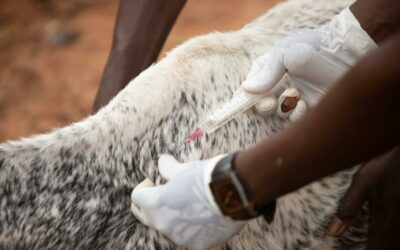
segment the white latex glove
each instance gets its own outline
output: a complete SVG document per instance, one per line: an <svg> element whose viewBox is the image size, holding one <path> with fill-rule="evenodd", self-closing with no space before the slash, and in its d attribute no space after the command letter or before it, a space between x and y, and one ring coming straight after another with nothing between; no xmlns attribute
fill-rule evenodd
<svg viewBox="0 0 400 250"><path fill-rule="evenodd" d="M224 155L220 155L212 159L179 164L172 155L162 155L159 160L159 169L162 176L169 180L165 185L153 186L153 183L147 179L136 187L133 191L131 196L132 202L131 209L136 218L146 225L159 231L177 244L181 245L194 249L207 249L224 243L237 233L245 224L245 222L236 222L227 217L223 216L213 198L209 186L212 171L217 163Z"/></svg>
<svg viewBox="0 0 400 250"><path fill-rule="evenodd" d="M306 113L307 109L307 106L304 100L300 99L300 94L298 90L294 88L287 88L280 96L278 102L278 107L276 111L279 117L283 119L288 119L293 122L297 121L302 116Z"/></svg>
<svg viewBox="0 0 400 250"><path fill-rule="evenodd" d="M277 42L269 52L259 58L254 62L250 71L246 79L242 84L242 88L246 91L253 94L262 94L271 90L287 72L290 78L300 92L301 97L311 107L315 106L318 102L335 83L365 54L369 51L377 47L375 43L362 28L357 20L348 7L322 27L314 29L306 29L295 32Z"/></svg>

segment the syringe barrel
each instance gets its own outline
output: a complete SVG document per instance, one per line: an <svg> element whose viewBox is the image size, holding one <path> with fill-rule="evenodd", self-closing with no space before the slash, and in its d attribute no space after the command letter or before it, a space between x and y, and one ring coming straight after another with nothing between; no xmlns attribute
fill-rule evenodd
<svg viewBox="0 0 400 250"><path fill-rule="evenodd" d="M256 104L259 99L259 96L247 94L248 93L241 93L236 96L232 98L229 102L225 103L222 107L214 111L206 117L203 121L201 128L208 134L213 132L234 118L239 114L247 110Z"/></svg>

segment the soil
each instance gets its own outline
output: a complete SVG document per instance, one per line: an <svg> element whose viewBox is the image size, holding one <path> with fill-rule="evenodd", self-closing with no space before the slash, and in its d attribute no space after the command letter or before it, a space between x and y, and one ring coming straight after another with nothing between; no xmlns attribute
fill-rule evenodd
<svg viewBox="0 0 400 250"><path fill-rule="evenodd" d="M109 52L118 1L114 0L2 0L0 4L0 141L14 139L48 131L52 128L61 127L79 120L90 114L105 63ZM167 51L191 37L213 31L227 31L239 28L264 12L280 0L203 0L199 1L189 0L168 39L160 56L163 57Z"/></svg>

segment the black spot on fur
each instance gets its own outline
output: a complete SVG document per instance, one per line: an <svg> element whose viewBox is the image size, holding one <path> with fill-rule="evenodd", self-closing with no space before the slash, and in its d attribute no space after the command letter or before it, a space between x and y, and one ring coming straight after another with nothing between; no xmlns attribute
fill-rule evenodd
<svg viewBox="0 0 400 250"><path fill-rule="evenodd" d="M211 79L210 77L211 83L215 83L215 78L214 73L211 72Z"/></svg>
<svg viewBox="0 0 400 250"><path fill-rule="evenodd" d="M297 239L296 241L297 245L302 247L307 248L310 246L310 242L306 240Z"/></svg>
<svg viewBox="0 0 400 250"><path fill-rule="evenodd" d="M211 141L211 146L214 147L216 146L216 138L213 138L212 143Z"/></svg>
<svg viewBox="0 0 400 250"><path fill-rule="evenodd" d="M196 95L193 93L192 92L191 98L193 101L196 106L198 102L197 101Z"/></svg>
<svg viewBox="0 0 400 250"><path fill-rule="evenodd" d="M250 55L248 51L246 50L244 50L244 55L247 56L245 57L249 59L250 57Z"/></svg>
<svg viewBox="0 0 400 250"><path fill-rule="evenodd" d="M184 105L188 104L188 100L186 95L183 91L181 94L180 102L179 100L180 105Z"/></svg>
<svg viewBox="0 0 400 250"><path fill-rule="evenodd" d="M71 150L68 148L66 148L62 147L59 152L60 157L62 161L66 160L70 158L71 158Z"/></svg>

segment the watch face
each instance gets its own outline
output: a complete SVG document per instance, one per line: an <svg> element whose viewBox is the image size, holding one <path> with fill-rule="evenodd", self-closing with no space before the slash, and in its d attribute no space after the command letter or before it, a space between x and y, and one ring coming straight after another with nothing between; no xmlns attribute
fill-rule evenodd
<svg viewBox="0 0 400 250"><path fill-rule="evenodd" d="M243 212L244 208L242 202L238 193L235 187L228 176L217 176L210 184L210 188L214 196L216 202L224 215L231 216L239 212Z"/></svg>

